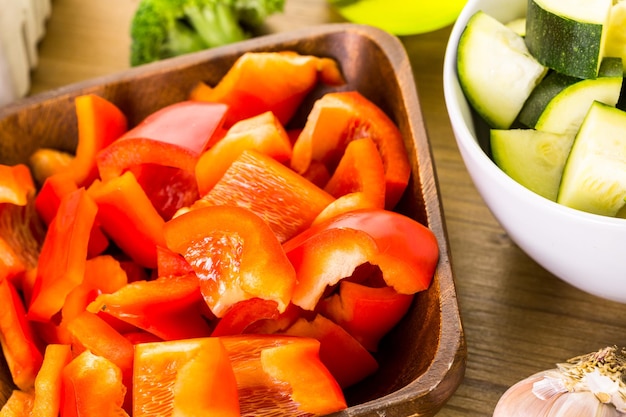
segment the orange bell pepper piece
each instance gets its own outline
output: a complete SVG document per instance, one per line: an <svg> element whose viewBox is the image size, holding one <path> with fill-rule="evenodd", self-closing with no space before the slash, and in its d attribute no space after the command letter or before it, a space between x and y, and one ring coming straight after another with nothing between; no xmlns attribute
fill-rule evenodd
<svg viewBox="0 0 626 417"><path fill-rule="evenodd" d="M375 142L383 162L386 186L385 208L392 209L400 199L408 183L411 168L401 132L391 118L372 102L356 91L328 93L315 102L303 130L294 144L291 165L295 172L305 173L312 161L320 161L327 165L330 172L334 171L342 156L348 143L352 140L363 137L369 137Z"/></svg>
<svg viewBox="0 0 626 417"><path fill-rule="evenodd" d="M66 173L71 177L71 175L68 171L70 163L76 156L68 152L58 150L49 148L39 148L30 155L29 161L32 172L33 178L39 185L43 184L46 179L52 175Z"/></svg>
<svg viewBox="0 0 626 417"><path fill-rule="evenodd" d="M146 343L138 344L135 349L133 387L133 417L146 417L159 415L212 416L229 417L238 417L240 413L237 384L228 354L219 338L199 338L176 341Z"/></svg>
<svg viewBox="0 0 626 417"><path fill-rule="evenodd" d="M0 324L0 344L2 348L2 352L15 385L22 390L27 391L33 388L36 376L43 361L43 357L38 347L39 343L29 321L27 321L24 304L13 284L5 278L0 278Z"/></svg>
<svg viewBox="0 0 626 417"><path fill-rule="evenodd" d="M21 206L25 206L30 198L35 193L35 186L29 168L23 164L10 166L6 165L0 165L0 203L8 203Z"/></svg>
<svg viewBox="0 0 626 417"><path fill-rule="evenodd" d="M75 104L78 127L78 141L74 159L68 164L66 172L72 175L76 183L80 186L88 186L98 175L98 170L96 162L96 155L127 131L127 119L123 112L113 103L95 94L87 94L76 97Z"/></svg>
<svg viewBox="0 0 626 417"><path fill-rule="evenodd" d="M5 403L0 410L0 417L19 417L32 415L31 412L33 406L34 396L34 391L23 391L16 389L14 389Z"/></svg>
<svg viewBox="0 0 626 417"><path fill-rule="evenodd" d="M98 208L94 202L86 192L83 187L64 196L61 201L57 214L49 226L39 259L36 278L28 311L28 317L33 320L47 322L62 308L66 296L77 286L82 282L84 274L90 236Z"/></svg>
<svg viewBox="0 0 626 417"><path fill-rule="evenodd" d="M392 211L376 209L364 209L345 213L317 224L306 230L282 245L296 270L299 283L294 290L294 303L297 294L301 294L307 308L314 304L315 296L320 297L319 279L328 282L337 282L341 278L349 277L359 263L359 258L365 259L362 263L366 262L379 268L385 283L401 294L412 294L427 289L432 281L439 258L439 247L436 237L430 229L413 219ZM336 244L325 236L331 237L341 232L331 232L336 229L360 231L372 238L370 242L363 238L350 242L348 238L343 244ZM344 257L333 265L332 253L345 253L351 242L354 251L347 262ZM328 266L324 268L319 267L320 262L327 262Z"/></svg>
<svg viewBox="0 0 626 417"><path fill-rule="evenodd" d="M238 121L269 111L273 112L284 126L291 119L304 98L320 81L330 85L342 85L345 81L336 62L332 59L298 54L291 51L282 51L278 52L248 52L239 57L216 86L212 88L206 86L194 89L192 97L196 100L225 103L230 107L225 122L225 126L231 126Z"/></svg>
<svg viewBox="0 0 626 417"><path fill-rule="evenodd" d="M413 300L413 294L400 294L390 287L372 287L349 281L344 280L340 283L338 292L320 301L317 307L317 311L341 326L367 349L372 352L377 351L379 342L400 320L406 314Z"/></svg>
<svg viewBox="0 0 626 417"><path fill-rule="evenodd" d="M49 344L46 347L41 367L35 379L34 394L34 401L29 416L46 417L59 417L62 390L62 374L63 368L72 360L72 353L69 345L63 344Z"/></svg>
<svg viewBox="0 0 626 417"><path fill-rule="evenodd" d="M300 317L284 334L317 339L320 344L319 353L321 361L327 368L342 388L346 388L358 382L377 371L379 365L375 358L355 339L339 325L318 314L311 321Z"/></svg>
<svg viewBox="0 0 626 417"><path fill-rule="evenodd" d="M136 262L148 268L155 268L157 264L156 257L156 245L164 245L162 229L165 222L156 210L131 172L126 172L120 176L104 182L95 181L88 190L89 194L97 204L98 212L97 219L105 232L128 256Z"/></svg>
<svg viewBox="0 0 626 417"><path fill-rule="evenodd" d="M200 291L198 279L194 274L177 277L162 277L148 281L136 281L128 284L111 294L100 294L87 307L87 311L104 316L109 315L153 334L164 340L170 340L208 336L212 331L200 312L203 301Z"/></svg>
<svg viewBox="0 0 626 417"><path fill-rule="evenodd" d="M215 186L204 196L193 205L192 209L209 205L225 205L246 207L265 220L281 242L285 241L308 227L319 213L334 200L332 196L306 179L272 158L253 150L246 150L236 159Z"/></svg>
<svg viewBox="0 0 626 417"><path fill-rule="evenodd" d="M241 415L324 415L343 410L347 407L343 393L338 383L320 359L320 342L312 338L297 337L281 335L245 335L219 337L230 356L239 392Z"/></svg>
<svg viewBox="0 0 626 417"><path fill-rule="evenodd" d="M200 288L206 303L215 316L222 317L230 307L240 301L252 298L259 298L276 301L279 312L283 312L289 304L295 282L295 273L278 240L267 224L254 213L244 208L233 206L209 206L187 212L167 222L164 229L165 238L168 248L184 257L194 270L200 281Z"/></svg>
<svg viewBox="0 0 626 417"><path fill-rule="evenodd" d="M270 112L266 112L235 123L227 132L225 136L199 158L195 168L195 174L200 196L205 195L219 180L231 164L245 149L253 149L269 156L282 163L287 162L291 156L291 142L279 120Z"/></svg>
<svg viewBox="0 0 626 417"><path fill-rule="evenodd" d="M165 107L149 115L138 125L97 154L97 164L101 179L107 180L120 175L129 168L142 164L154 164L178 168L193 173L196 161L201 152L205 150L209 140L222 123L227 107L221 104L186 101L182 101Z"/></svg>
<svg viewBox="0 0 626 417"><path fill-rule="evenodd" d="M62 384L61 417L85 417L89 416L110 417L128 417L128 413L122 408L127 390L122 381L122 373L118 367L106 358L94 354L87 350L77 356L68 364L64 368L62 372Z"/></svg>

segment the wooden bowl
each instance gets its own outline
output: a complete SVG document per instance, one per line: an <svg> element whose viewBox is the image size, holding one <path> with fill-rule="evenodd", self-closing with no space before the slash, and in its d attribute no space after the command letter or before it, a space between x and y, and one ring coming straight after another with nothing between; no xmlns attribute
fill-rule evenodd
<svg viewBox="0 0 626 417"><path fill-rule="evenodd" d="M465 340L458 307L438 186L429 143L410 64L402 45L398 39L378 29L352 24L329 24L286 33L258 37L248 41L138 67L116 74L72 85L31 97L0 109L0 163L11 164L28 161L29 156L37 147L49 147L71 151L75 148L77 135L74 97L87 93L98 94L115 103L127 116L132 126L157 109L185 98L193 85L200 79L214 85L241 54L247 51L269 51L292 50L302 54L332 57L339 62L348 82L339 89L355 89L376 103L395 120L403 134L412 166L412 178L397 210L429 226L439 240L441 256L432 285L428 290L417 294L412 307L402 322L383 340L378 357L381 366L377 373L345 391L350 408L335 416L434 416L455 391L464 376L466 356ZM304 115L315 98L328 91L329 87L321 86L312 93L304 109ZM10 388L10 380L5 371L0 380L5 394Z"/></svg>

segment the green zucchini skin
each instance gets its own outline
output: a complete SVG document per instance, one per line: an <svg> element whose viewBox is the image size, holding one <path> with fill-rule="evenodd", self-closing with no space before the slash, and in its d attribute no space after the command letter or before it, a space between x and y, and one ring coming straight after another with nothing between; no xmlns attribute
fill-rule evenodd
<svg viewBox="0 0 626 417"><path fill-rule="evenodd" d="M605 27L603 24L580 22L546 11L535 0L528 0L525 41L530 52L542 64L562 74L584 79L597 77L602 55L602 38Z"/></svg>

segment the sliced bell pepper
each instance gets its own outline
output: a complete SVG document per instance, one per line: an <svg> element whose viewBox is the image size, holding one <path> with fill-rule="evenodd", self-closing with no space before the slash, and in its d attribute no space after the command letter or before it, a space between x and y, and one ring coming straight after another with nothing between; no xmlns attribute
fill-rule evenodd
<svg viewBox="0 0 626 417"><path fill-rule="evenodd" d="M33 177L37 184L41 185L50 176L58 174L67 173L70 163L75 157L74 155L68 152L58 150L49 148L39 148L30 155L29 162L31 168Z"/></svg>
<svg viewBox="0 0 626 417"><path fill-rule="evenodd" d="M385 173L386 190L385 207L391 210L400 199L409 181L411 169L402 135L396 124L375 104L356 91L328 93L315 102L300 135L294 144L291 166L298 173L305 173L312 161L320 161L327 165L330 172L334 171L342 156L348 143L356 138L369 137L375 142L383 162Z"/></svg>
<svg viewBox="0 0 626 417"><path fill-rule="evenodd" d="M342 85L345 81L335 60L300 54L290 51L278 52L248 52L239 57L215 87L195 88L194 99L204 101L225 103L230 107L224 124L229 127L238 121L269 111L273 112L284 126L291 119L304 98L320 81L329 85Z"/></svg>
<svg viewBox="0 0 626 417"><path fill-rule="evenodd" d="M15 417L30 416L34 399L34 391L22 391L18 389L14 389L9 396L6 402L0 410L0 417Z"/></svg>
<svg viewBox="0 0 626 417"><path fill-rule="evenodd" d="M318 312L341 326L367 349L372 352L377 352L380 340L404 317L412 302L413 294L398 294L392 287L372 287L349 281L343 280L340 284L338 292L320 301L317 307Z"/></svg>
<svg viewBox="0 0 626 417"><path fill-rule="evenodd" d="M60 311L67 295L82 282L85 270L89 240L98 208L83 187L66 195L62 199L57 213L50 225L44 241L39 259L36 278L28 311L28 316L31 320L44 321L50 321L55 314Z"/></svg>
<svg viewBox="0 0 626 417"><path fill-rule="evenodd" d="M187 275L178 277L163 277L149 281L138 281L132 282L111 294L101 294L87 307L87 311L98 314L107 314L153 334L164 340L171 340L207 336L211 334L211 329L201 314L202 297L200 291L198 278L194 275Z"/></svg>
<svg viewBox="0 0 626 417"><path fill-rule="evenodd" d="M31 412L28 416L47 417L59 417L62 389L62 374L63 368L72 360L72 353L69 345L63 344L50 344L46 346L43 362L35 380L34 393L35 394Z"/></svg>
<svg viewBox="0 0 626 417"><path fill-rule="evenodd" d="M373 208L378 208L383 209L385 205L385 175L383 163L375 143L371 138L367 137L359 139L355 139L349 142L339 163L333 174L325 186L324 189L336 198L352 193L358 192L362 192L371 203Z"/></svg>
<svg viewBox="0 0 626 417"><path fill-rule="evenodd" d="M135 349L133 387L133 417L144 417L160 415L185 416L205 416L238 417L240 413L237 384L229 356L219 338L199 338L177 341L159 342L138 344Z"/></svg>
<svg viewBox="0 0 626 417"><path fill-rule="evenodd" d="M0 278L0 324L0 345L14 384L23 391L27 391L33 388L35 379L43 360L43 356L39 348L39 343L29 321L26 320L26 314L23 302L13 284L5 278Z"/></svg>
<svg viewBox="0 0 626 417"><path fill-rule="evenodd" d="M9 166L0 164L0 203L8 203L21 206L25 206L28 202L29 198L34 194L35 190L34 182L29 169L26 165L20 164Z"/></svg>
<svg viewBox="0 0 626 417"><path fill-rule="evenodd" d="M284 163L290 159L292 147L290 140L283 126L273 113L267 112L242 120L234 124L220 141L203 153L199 159L195 168L195 174L200 195L205 195L219 180L231 164L245 149L254 149L273 158L279 162Z"/></svg>
<svg viewBox="0 0 626 417"><path fill-rule="evenodd" d="M128 417L128 413L122 408L127 390L122 381L122 374L119 368L106 358L96 355L87 350L77 356L68 364L64 368L62 372L62 384L61 417L86 417L90 416L109 417Z"/></svg>
<svg viewBox="0 0 626 417"><path fill-rule="evenodd" d="M379 365L375 358L355 339L339 325L318 314L311 321L300 317L284 334L317 339L320 344L319 353L321 361L325 365L341 387L346 388L355 384L377 371Z"/></svg>
<svg viewBox="0 0 626 417"><path fill-rule="evenodd" d="M259 298L276 301L280 313L285 310L290 301L295 283L295 273L278 240L267 224L254 213L244 208L233 206L209 206L204 208L193 210L174 218L165 224L164 231L167 247L173 251L182 255L193 268L200 281L200 287L205 301L215 316L222 317L231 306L240 301L252 298Z"/></svg>
<svg viewBox="0 0 626 417"><path fill-rule="evenodd" d="M103 149L110 145L127 131L127 119L123 112L113 103L95 94L87 94L76 97L75 104L78 127L78 141L75 156L68 165L66 172L71 175L79 186L87 186L98 177L98 168L96 162L96 155Z"/></svg>
<svg viewBox="0 0 626 417"><path fill-rule="evenodd" d="M253 150L246 150L236 159L211 191L195 203L192 208L210 205L226 205L246 207L265 220L281 242L285 241L308 227L319 213L334 200L332 196L274 159Z"/></svg>
<svg viewBox="0 0 626 417"><path fill-rule="evenodd" d="M229 335L236 335L245 333L247 328L259 320L276 319L280 315L276 301L257 298L248 299L240 301L233 305L219 321L215 327L211 335L215 337Z"/></svg>
<svg viewBox="0 0 626 417"><path fill-rule="evenodd" d="M193 269L181 254L175 252L166 247L158 246L157 249L157 277L178 276L193 273Z"/></svg>
<svg viewBox="0 0 626 417"><path fill-rule="evenodd" d="M193 173L177 168L154 164L142 164L129 169L135 176L139 184L154 207L164 220L168 220L173 217L179 209L189 206L199 198L198 188L195 176Z"/></svg>
<svg viewBox="0 0 626 417"><path fill-rule="evenodd" d="M89 187L88 192L97 204L98 210L97 219L105 232L128 256L136 262L148 268L156 268L156 245L164 245L162 229L164 221L150 201L132 173L126 172L120 176L105 182L97 180Z"/></svg>
<svg viewBox="0 0 626 417"><path fill-rule="evenodd" d="M377 250L370 253L367 262L380 268L384 282L402 294L413 294L428 288L433 278L439 257L439 247L436 237L430 229L409 217L392 211L376 209L366 209L348 212L315 225L283 244L285 251L296 268L299 282L316 282L319 278L309 270L303 268L302 257L293 254L305 253L312 257L308 262L313 265L316 263L315 256L332 259L328 252L343 250L331 243L316 255L313 244L319 244L317 235L332 229L353 229L365 232L376 242ZM307 288L296 288L294 292L306 293Z"/></svg>
<svg viewBox="0 0 626 417"><path fill-rule="evenodd" d="M238 387L242 415L324 415L343 410L347 406L340 386L320 359L320 343L312 338L295 337L282 335L244 335L242 336L225 336L220 338L230 356Z"/></svg>
<svg viewBox="0 0 626 417"><path fill-rule="evenodd" d="M35 198L35 209L46 225L49 225L57 212L63 196L77 190L78 187L73 178L66 173L60 173L49 176L43 183ZM99 224L95 221L89 241L88 254L90 257L95 256L105 251L109 244L109 240L102 230Z"/></svg>
<svg viewBox="0 0 626 417"><path fill-rule="evenodd" d="M188 101L183 101L165 107L153 113L147 117L138 125L130 130L120 138L97 154L97 163L100 176L104 181L118 176L131 167L147 163L179 168L192 173L198 156L205 150L208 142L217 129L221 126L227 107L222 104Z"/></svg>

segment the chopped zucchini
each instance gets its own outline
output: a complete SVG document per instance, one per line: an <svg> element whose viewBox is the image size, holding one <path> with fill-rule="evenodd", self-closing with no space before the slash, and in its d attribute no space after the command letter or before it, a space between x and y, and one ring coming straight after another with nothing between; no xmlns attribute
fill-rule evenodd
<svg viewBox="0 0 626 417"><path fill-rule="evenodd" d="M552 0L529 0L525 40L529 50L542 64L563 74L580 78L596 78L604 53L604 46L608 30L612 0L596 0L574 1Z"/></svg>
<svg viewBox="0 0 626 417"><path fill-rule="evenodd" d="M492 129L490 136L492 155L495 163L508 175L513 179L530 190L552 201L556 201L558 191L564 166L575 135L549 133L530 129L518 129L502 130Z"/></svg>
<svg viewBox="0 0 626 417"><path fill-rule="evenodd" d="M565 166L557 199L558 203L580 210L601 215L616 216L625 205L626 191L626 112L602 103L594 102L585 118L575 139Z"/></svg>
<svg viewBox="0 0 626 417"><path fill-rule="evenodd" d="M620 0L613 5L611 11L608 31L604 54L609 57L621 57L624 63L626 63L626 0ZM626 64L624 68L624 75L626 75Z"/></svg>
<svg viewBox="0 0 626 417"><path fill-rule="evenodd" d="M460 84L468 100L479 115L493 128L509 128L516 118L524 103L534 88L546 74L547 70L530 55L522 38L511 29L484 12L478 11L469 20L465 29L460 38L457 53L457 70Z"/></svg>

